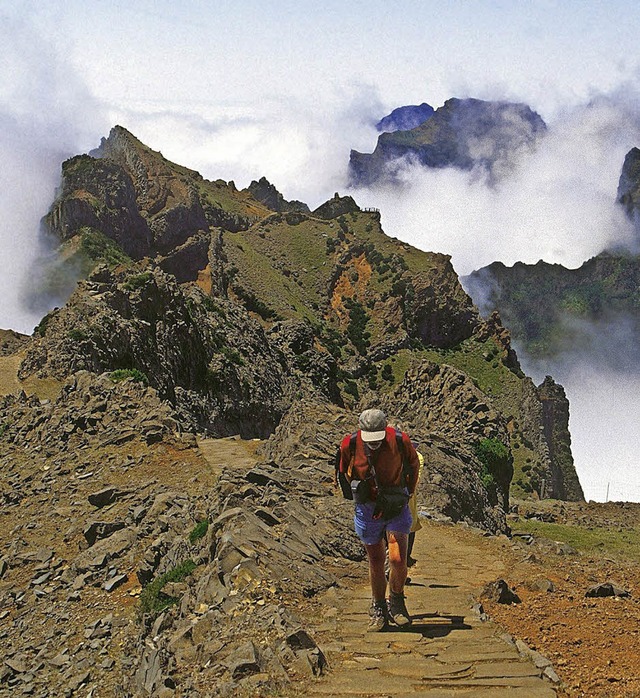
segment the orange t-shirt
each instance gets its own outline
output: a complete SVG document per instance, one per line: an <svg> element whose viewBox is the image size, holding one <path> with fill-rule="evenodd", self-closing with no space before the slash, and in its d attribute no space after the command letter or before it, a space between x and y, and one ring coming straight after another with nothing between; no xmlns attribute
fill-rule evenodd
<svg viewBox="0 0 640 698"><path fill-rule="evenodd" d="M419 461L417 453L407 434L402 431L402 442L405 455L410 467L406 481L403 482L403 458L398 448L395 428L387 426L385 439L378 449L370 452L371 463L375 469L378 484L383 487L394 486L406 486L410 494L414 492L418 480L419 468ZM355 442L355 450L352 454L350 443L352 434L346 435L340 444L340 472L344 473L349 481L356 479L366 479L372 475L360 431L357 431ZM375 499L375 486L373 482L372 493Z"/></svg>

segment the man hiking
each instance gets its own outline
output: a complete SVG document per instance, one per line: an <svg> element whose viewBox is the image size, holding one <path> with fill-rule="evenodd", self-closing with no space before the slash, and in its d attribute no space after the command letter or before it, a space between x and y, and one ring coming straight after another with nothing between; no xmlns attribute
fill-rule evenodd
<svg viewBox="0 0 640 698"><path fill-rule="evenodd" d="M414 492L418 480L419 464L418 455L407 434L388 426L385 413L378 409L368 409L360 414L358 432L345 436L340 445L339 461L336 477L340 474L350 482L355 502L355 529L367 552L372 596L369 630L382 631L390 621L399 626L410 624L411 620L405 604L404 587L407 574L407 543L412 524L412 517L408 504L409 495ZM387 604L386 597L387 582L385 574L385 532L388 544L390 569L389 578L389 599Z"/></svg>

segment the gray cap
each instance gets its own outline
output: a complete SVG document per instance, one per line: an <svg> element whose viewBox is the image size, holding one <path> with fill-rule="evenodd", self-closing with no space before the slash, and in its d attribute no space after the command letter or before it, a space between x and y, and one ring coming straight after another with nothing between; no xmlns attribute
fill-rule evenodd
<svg viewBox="0 0 640 698"><path fill-rule="evenodd" d="M361 432L362 440L366 442L379 441L384 439L386 435L387 418L384 412L378 409L367 409L360 414L359 421L359 428Z"/></svg>

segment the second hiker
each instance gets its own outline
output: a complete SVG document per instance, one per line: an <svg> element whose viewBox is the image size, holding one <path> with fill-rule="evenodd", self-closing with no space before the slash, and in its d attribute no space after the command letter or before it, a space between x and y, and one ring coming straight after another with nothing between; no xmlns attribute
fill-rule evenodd
<svg viewBox="0 0 640 698"><path fill-rule="evenodd" d="M409 495L414 492L418 480L419 464L418 455L407 434L388 426L386 415L380 409L368 409L360 414L358 432L345 436L340 445L337 475L350 483L355 505L354 521L356 533L364 544L368 558L372 600L370 612L370 630L384 630L390 621L400 626L410 624L411 619L405 604L404 587L407 574L407 543L412 524L412 517L408 504ZM387 582L385 574L385 532L388 540L390 570L389 579L389 600L386 600Z"/></svg>

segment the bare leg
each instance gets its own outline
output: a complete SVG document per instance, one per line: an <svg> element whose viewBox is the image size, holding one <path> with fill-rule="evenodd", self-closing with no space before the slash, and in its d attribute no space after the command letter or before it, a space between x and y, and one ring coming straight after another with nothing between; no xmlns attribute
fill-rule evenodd
<svg viewBox="0 0 640 698"><path fill-rule="evenodd" d="M368 557L370 580L373 601L384 602L386 597L386 591L387 583L385 575L385 560L386 552L384 539L373 545L365 545ZM406 575L406 559L405 561L405 577Z"/></svg>
<svg viewBox="0 0 640 698"><path fill-rule="evenodd" d="M388 531L389 549L389 560L390 564L389 585L391 591L396 594L402 594L407 576L407 555L408 535L404 533Z"/></svg>

